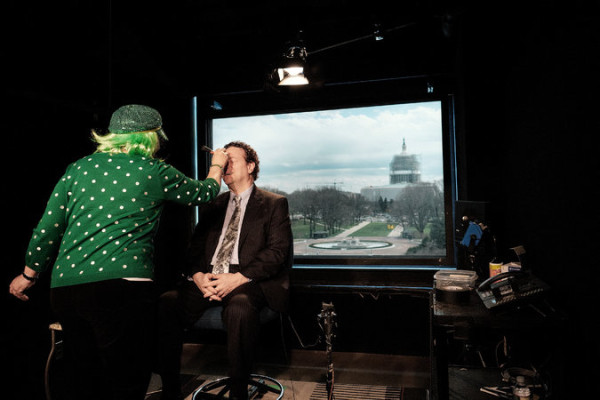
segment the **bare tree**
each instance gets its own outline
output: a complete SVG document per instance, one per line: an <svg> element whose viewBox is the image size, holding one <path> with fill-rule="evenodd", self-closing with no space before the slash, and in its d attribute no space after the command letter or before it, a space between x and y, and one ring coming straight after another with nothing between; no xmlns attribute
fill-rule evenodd
<svg viewBox="0 0 600 400"><path fill-rule="evenodd" d="M393 205L392 210L392 214L400 220L407 221L408 224L416 229L421 233L423 233L428 223L438 220L443 217L443 194L437 185L426 183L420 183L408 186L400 193Z"/></svg>

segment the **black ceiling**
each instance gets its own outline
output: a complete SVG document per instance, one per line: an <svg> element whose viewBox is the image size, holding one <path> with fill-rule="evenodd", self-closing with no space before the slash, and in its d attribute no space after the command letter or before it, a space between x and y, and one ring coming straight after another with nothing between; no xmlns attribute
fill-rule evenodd
<svg viewBox="0 0 600 400"><path fill-rule="evenodd" d="M293 2L244 2L239 5L221 1L187 1L184 6L175 2L169 6L149 9L147 19L157 22L157 31L138 37L138 27L128 26L127 16L132 10L119 10L117 6L113 7L113 26L115 35L125 35L114 38L113 61L121 65L133 63L139 56L160 57L158 68L167 76L175 76L186 85L190 84L197 90L209 92L260 88L270 69L285 49L286 44L300 34L308 51L315 81L341 81L367 79L420 72L437 72L453 50L450 32L444 30L453 16L463 10L430 1L397 2L381 1L360 2L336 1L302 2L298 5ZM387 32L385 41L377 42L372 37L375 24L379 24ZM139 38L139 54L134 53L128 44L128 38ZM347 44L324 51L317 51L346 41Z"/></svg>
<svg viewBox="0 0 600 400"><path fill-rule="evenodd" d="M114 97L166 95L178 96L201 93L213 93L263 89L267 75L285 49L288 42L298 37L299 31L307 48L314 85L446 72L452 69L456 50L456 33L453 29L464 10L459 2L417 0L411 1L304 1L297 5L292 2L243 2L196 0L162 2L136 1L105 1L46 2L33 6L15 0L7 5L6 37L12 38L3 49L13 77L8 87L16 92L68 102L74 98L100 105ZM372 35L378 23L385 34L384 41L375 41Z"/></svg>

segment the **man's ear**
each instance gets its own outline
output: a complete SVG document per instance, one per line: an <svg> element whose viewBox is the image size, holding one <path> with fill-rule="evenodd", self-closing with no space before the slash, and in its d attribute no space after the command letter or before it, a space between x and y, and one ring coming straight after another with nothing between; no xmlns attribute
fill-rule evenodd
<svg viewBox="0 0 600 400"><path fill-rule="evenodd" d="M248 173L250 174L254 171L255 167L255 162L250 162L247 164L248 168Z"/></svg>

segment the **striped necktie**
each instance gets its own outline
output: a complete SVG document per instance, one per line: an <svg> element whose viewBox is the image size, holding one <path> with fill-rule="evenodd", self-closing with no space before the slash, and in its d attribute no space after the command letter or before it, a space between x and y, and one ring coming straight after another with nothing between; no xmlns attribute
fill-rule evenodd
<svg viewBox="0 0 600 400"><path fill-rule="evenodd" d="M238 234L240 217L240 205L241 197L239 196L234 197L235 207L227 228L213 268L213 273L218 274L228 271L232 252L236 242Z"/></svg>

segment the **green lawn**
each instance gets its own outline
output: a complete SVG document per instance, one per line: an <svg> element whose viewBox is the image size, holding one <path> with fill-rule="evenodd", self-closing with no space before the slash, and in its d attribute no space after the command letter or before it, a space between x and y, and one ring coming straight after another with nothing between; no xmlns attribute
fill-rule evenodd
<svg viewBox="0 0 600 400"><path fill-rule="evenodd" d="M292 227L293 235L294 239L304 239L309 238L310 231L308 223L304 223L300 220L295 220L297 221L292 221Z"/></svg>
<svg viewBox="0 0 600 400"><path fill-rule="evenodd" d="M350 236L361 237L386 237L391 232L390 225L384 222L372 222L354 233ZM292 221L292 227L294 239L303 239L310 238L310 233L309 224L297 219L296 221ZM322 229L321 225L317 225L317 230ZM337 232L333 234L340 233Z"/></svg>
<svg viewBox="0 0 600 400"><path fill-rule="evenodd" d="M373 222L353 233L351 236L360 237L369 237L367 236L376 237L386 237L392 231L388 228L391 226L387 223L383 222Z"/></svg>

